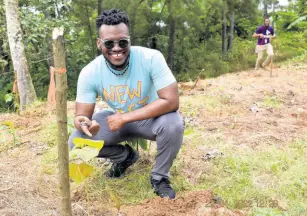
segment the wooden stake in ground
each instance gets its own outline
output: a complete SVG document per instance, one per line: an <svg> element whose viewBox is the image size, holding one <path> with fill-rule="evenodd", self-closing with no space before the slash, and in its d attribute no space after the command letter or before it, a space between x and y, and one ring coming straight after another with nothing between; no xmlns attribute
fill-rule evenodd
<svg viewBox="0 0 307 216"><path fill-rule="evenodd" d="M195 88L197 84L200 79L201 73L205 70L203 69L202 69L199 74L192 88L193 90Z"/></svg>
<svg viewBox="0 0 307 216"><path fill-rule="evenodd" d="M273 77L273 64L274 56L278 55L277 54L277 47L276 49L277 43L276 39L275 37L274 43L274 47L275 55L273 55L271 60L271 64L270 67L271 65L270 72L270 77ZM272 41L273 43L273 40ZM276 75L277 77L277 74Z"/></svg>
<svg viewBox="0 0 307 216"><path fill-rule="evenodd" d="M55 71L54 67L51 67L50 65L50 82L48 92L48 105L53 109L56 105L56 90L54 77L55 75Z"/></svg>
<svg viewBox="0 0 307 216"><path fill-rule="evenodd" d="M273 57L272 55L271 62L270 75L271 78L273 76L272 72L273 68Z"/></svg>
<svg viewBox="0 0 307 216"><path fill-rule="evenodd" d="M60 190L62 198L61 203L61 216L72 216L70 193L69 174L69 162L68 147L67 118L67 79L65 58L64 41L63 35L64 31L62 28L55 28L53 31L53 50L55 71L56 85L56 111L58 131L58 148L59 168Z"/></svg>

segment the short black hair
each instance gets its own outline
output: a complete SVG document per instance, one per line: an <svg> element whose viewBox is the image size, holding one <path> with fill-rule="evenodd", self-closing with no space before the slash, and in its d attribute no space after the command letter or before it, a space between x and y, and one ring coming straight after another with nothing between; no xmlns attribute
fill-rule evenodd
<svg viewBox="0 0 307 216"><path fill-rule="evenodd" d="M96 27L98 31L103 24L108 25L117 25L121 23L123 23L129 26L129 19L127 14L119 9L114 9L114 8L109 10L105 10L97 17L96 22Z"/></svg>

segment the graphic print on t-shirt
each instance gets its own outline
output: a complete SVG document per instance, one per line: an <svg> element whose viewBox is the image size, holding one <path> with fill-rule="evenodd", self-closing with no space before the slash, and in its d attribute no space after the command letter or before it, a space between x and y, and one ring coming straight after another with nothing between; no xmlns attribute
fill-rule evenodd
<svg viewBox="0 0 307 216"><path fill-rule="evenodd" d="M138 105L145 106L149 101L150 97L146 95L143 99L142 96L142 81L137 81L136 87L133 87L135 86L130 87L127 85L119 85L115 86L111 85L108 89L104 88L102 90L103 97L105 102L106 102L112 107L117 107L117 111L124 112L122 105L130 104L127 107L127 111L130 112L134 110Z"/></svg>

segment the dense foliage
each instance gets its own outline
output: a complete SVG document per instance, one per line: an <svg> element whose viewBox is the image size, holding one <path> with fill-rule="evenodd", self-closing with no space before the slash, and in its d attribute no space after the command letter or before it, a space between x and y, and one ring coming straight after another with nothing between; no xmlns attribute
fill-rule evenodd
<svg viewBox="0 0 307 216"><path fill-rule="evenodd" d="M251 36L257 27L263 23L263 15L267 13L271 17L278 36L275 48L277 52L276 61L282 60L302 54L307 47L307 5L305 0L290 1L288 6L280 6L277 0L161 0L72 0L68 1L54 0L19 0L20 16L27 56L31 70L31 74L38 98L46 99L49 82L49 66L53 65L51 43L51 31L56 26L65 26L65 44L67 52L68 86L69 84L68 99L73 100L75 96L78 74L84 66L98 55L96 44L97 32L95 26L95 20L99 12L104 9L117 7L127 11L131 21L130 32L133 45L139 45L158 49L164 54L173 72L180 81L194 80L200 72L202 77L213 77L225 73L253 67L255 60L254 48L256 42ZM0 110L6 110L8 106L3 98L12 87L14 76L6 32L4 1L0 0ZM226 35L224 42L227 46L226 52L222 50L222 32L223 12L225 13ZM233 42L229 36L231 32L231 17L234 13L234 23L233 27L234 33Z"/></svg>

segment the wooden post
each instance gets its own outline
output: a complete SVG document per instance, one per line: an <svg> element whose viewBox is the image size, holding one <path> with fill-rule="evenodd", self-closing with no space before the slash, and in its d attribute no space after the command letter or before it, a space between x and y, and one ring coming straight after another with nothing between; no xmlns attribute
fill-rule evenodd
<svg viewBox="0 0 307 216"><path fill-rule="evenodd" d="M64 28L55 28L53 31L53 53L55 70L56 86L56 109L58 132L58 150L59 170L60 190L62 198L61 203L61 216L72 216L71 203L70 193L69 174L69 165L68 144L67 121L67 83L66 64L65 59L64 40L63 36L64 32Z"/></svg>
<svg viewBox="0 0 307 216"><path fill-rule="evenodd" d="M54 77L55 75L55 71L54 67L51 67L50 65L50 82L48 92L48 104L53 110L56 105L56 90Z"/></svg>
<svg viewBox="0 0 307 216"><path fill-rule="evenodd" d="M272 55L271 62L270 75L270 77L273 77L273 71L272 73L273 67L273 57Z"/></svg>

